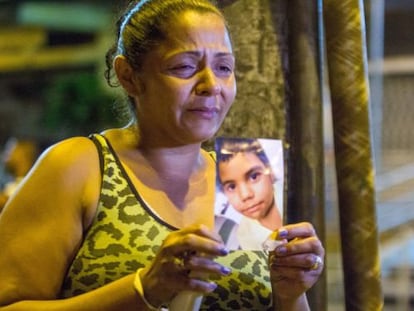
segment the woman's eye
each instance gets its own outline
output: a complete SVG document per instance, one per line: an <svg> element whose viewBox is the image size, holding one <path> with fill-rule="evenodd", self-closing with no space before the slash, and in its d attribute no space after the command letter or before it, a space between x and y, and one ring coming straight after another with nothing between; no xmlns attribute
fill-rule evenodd
<svg viewBox="0 0 414 311"><path fill-rule="evenodd" d="M194 69L195 67L195 66L187 64L184 64L176 66L175 65L174 69L179 70Z"/></svg>
<svg viewBox="0 0 414 311"><path fill-rule="evenodd" d="M233 72L233 68L231 66L225 65L220 65L216 67L218 69L216 69L220 76L221 75L227 75L225 76L232 74Z"/></svg>
<svg viewBox="0 0 414 311"><path fill-rule="evenodd" d="M192 65L184 64L176 66L175 65L172 69L172 71L178 72L183 71L191 71L195 70L196 67Z"/></svg>
<svg viewBox="0 0 414 311"><path fill-rule="evenodd" d="M232 68L228 66L220 66L219 68L220 70L226 72L230 72L228 73L232 72Z"/></svg>
<svg viewBox="0 0 414 311"><path fill-rule="evenodd" d="M176 65L171 67L170 70L171 73L180 77L187 78L191 76L195 73L197 69L195 65L189 64L179 64L181 65Z"/></svg>

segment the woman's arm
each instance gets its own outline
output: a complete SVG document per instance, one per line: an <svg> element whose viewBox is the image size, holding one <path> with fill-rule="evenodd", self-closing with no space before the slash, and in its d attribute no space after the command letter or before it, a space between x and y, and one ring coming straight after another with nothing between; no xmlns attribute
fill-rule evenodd
<svg viewBox="0 0 414 311"><path fill-rule="evenodd" d="M133 286L134 275L130 275L90 292L70 298L57 300L53 298L42 300L22 300L0 308L1 311L25 311L29 310L34 311L83 310L94 311L110 311L129 310L134 311L139 310L146 311L147 309L141 298L136 292Z"/></svg>
<svg viewBox="0 0 414 311"><path fill-rule="evenodd" d="M16 193L9 201L0 217L0 244L2 248L0 259L0 311L35 310L86 310L90 311L147 310L143 299L134 287L134 273L92 291L72 298L58 299L62 284L68 269L80 246L84 233L91 223L95 214L100 192L101 175L96 147L91 141L85 138L74 138L63 142L51 148L46 154L42 156ZM213 261L215 257L227 254L219 236L204 226L196 225L173 232L165 239L153 261L141 272L142 284L146 297L152 303L168 302L179 290L190 290L204 293L214 290L210 282L189 277L176 261L190 250L196 252L185 260L186 270L225 275L229 272Z"/></svg>
<svg viewBox="0 0 414 311"><path fill-rule="evenodd" d="M101 178L98 155L94 144L88 139L79 137L64 141L52 147L42 156L11 198L0 215L0 243L1 247L0 266L0 310L133 310L145 310L142 301L133 289L133 275L129 276L89 293L70 299L56 300L66 273L82 241L84 232L91 222L95 213L99 195Z"/></svg>

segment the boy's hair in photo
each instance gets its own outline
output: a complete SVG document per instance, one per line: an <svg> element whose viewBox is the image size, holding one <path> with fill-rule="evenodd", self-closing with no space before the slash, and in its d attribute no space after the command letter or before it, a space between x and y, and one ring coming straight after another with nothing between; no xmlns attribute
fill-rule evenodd
<svg viewBox="0 0 414 311"><path fill-rule="evenodd" d="M221 182L219 174L219 164L222 162L227 162L231 160L236 154L241 153L254 153L268 169L272 172L270 162L263 148L258 139L250 138L230 138L218 137L215 142L216 157L217 161L216 170L216 181L217 185L221 187Z"/></svg>

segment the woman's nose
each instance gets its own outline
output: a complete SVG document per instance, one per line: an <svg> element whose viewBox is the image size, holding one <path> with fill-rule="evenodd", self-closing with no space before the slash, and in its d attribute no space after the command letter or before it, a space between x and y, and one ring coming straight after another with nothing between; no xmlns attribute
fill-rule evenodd
<svg viewBox="0 0 414 311"><path fill-rule="evenodd" d="M202 96L213 96L218 95L221 91L221 87L219 82L214 72L211 68L207 67L200 71L199 73L199 77L200 77L197 85L196 86L196 94Z"/></svg>

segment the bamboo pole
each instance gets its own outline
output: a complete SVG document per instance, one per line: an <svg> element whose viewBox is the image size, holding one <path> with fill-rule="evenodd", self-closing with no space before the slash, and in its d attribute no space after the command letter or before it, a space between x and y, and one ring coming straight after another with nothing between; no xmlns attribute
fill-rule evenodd
<svg viewBox="0 0 414 311"><path fill-rule="evenodd" d="M372 159L369 120L369 88L368 84L363 5L361 0L324 0L324 13L328 67L332 107L337 180L343 262L346 310L352 311L381 310L383 306L380 277L380 266L378 252L378 237L376 221L373 160Z"/></svg>

